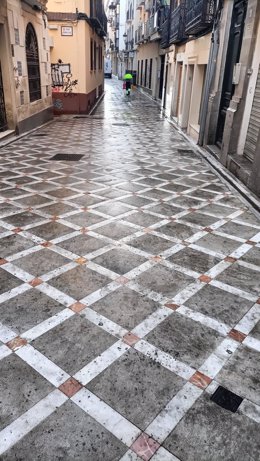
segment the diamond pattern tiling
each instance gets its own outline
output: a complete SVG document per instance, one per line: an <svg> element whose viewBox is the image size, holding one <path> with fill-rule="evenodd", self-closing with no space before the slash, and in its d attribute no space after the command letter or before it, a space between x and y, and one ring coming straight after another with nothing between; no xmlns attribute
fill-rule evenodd
<svg viewBox="0 0 260 461"><path fill-rule="evenodd" d="M113 79L106 84L106 95L93 116L84 117L62 116L38 131L2 148L0 159L0 459L4 461L66 460L91 461L182 461L257 460L259 451L259 403L260 301L259 280L260 268L260 221L233 190L229 189L200 157L195 149L161 114L158 105L136 90L128 100L123 95L120 82ZM234 414L209 399L220 385L244 399ZM56 161L51 158L63 152L65 145L66 153L83 156L76 162Z"/></svg>

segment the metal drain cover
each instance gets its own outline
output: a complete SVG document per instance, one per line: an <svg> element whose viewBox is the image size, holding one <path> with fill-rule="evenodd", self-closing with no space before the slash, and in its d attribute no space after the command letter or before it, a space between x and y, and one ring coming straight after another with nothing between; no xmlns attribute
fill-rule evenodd
<svg viewBox="0 0 260 461"><path fill-rule="evenodd" d="M79 161L83 156L84 155L78 154L56 154L49 160L58 161Z"/></svg>
<svg viewBox="0 0 260 461"><path fill-rule="evenodd" d="M38 134L34 134L31 136L36 137L45 137L49 135L46 133L36 133Z"/></svg>
<svg viewBox="0 0 260 461"><path fill-rule="evenodd" d="M228 390L221 386L219 386L213 394L210 399L217 404L223 408L232 412L235 413L243 400L241 397Z"/></svg>

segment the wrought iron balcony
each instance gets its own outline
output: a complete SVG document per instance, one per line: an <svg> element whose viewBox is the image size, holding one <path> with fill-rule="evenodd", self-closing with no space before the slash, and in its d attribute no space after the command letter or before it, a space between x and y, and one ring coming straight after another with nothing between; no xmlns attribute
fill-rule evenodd
<svg viewBox="0 0 260 461"><path fill-rule="evenodd" d="M141 9L144 4L145 4L145 0L137 0L136 5L136 9Z"/></svg>
<svg viewBox="0 0 260 461"><path fill-rule="evenodd" d="M169 44L173 44L182 42L186 40L187 39L187 35L185 33L185 0L181 0L181 2L179 6L172 11L171 12L169 20Z"/></svg>
<svg viewBox="0 0 260 461"><path fill-rule="evenodd" d="M164 49L164 48L168 48L169 44L169 23L170 21L169 16L164 22L162 27L161 34L161 38L160 47Z"/></svg>
<svg viewBox="0 0 260 461"><path fill-rule="evenodd" d="M186 17L185 32L189 35L195 35L203 31L206 31L211 29L213 25L215 5L215 0L186 0Z"/></svg>

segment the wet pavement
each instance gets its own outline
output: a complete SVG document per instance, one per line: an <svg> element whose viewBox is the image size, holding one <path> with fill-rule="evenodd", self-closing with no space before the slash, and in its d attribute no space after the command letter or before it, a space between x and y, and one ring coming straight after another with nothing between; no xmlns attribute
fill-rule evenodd
<svg viewBox="0 0 260 461"><path fill-rule="evenodd" d="M260 450L259 428L260 416L260 221L195 152L194 148L160 114L159 107L152 101L136 92L127 100L117 81L107 81L105 98L92 117L78 118L64 117L1 149L0 166L0 461L43 461L70 460L91 461L258 461ZM66 160L52 160L58 154L69 156Z"/></svg>

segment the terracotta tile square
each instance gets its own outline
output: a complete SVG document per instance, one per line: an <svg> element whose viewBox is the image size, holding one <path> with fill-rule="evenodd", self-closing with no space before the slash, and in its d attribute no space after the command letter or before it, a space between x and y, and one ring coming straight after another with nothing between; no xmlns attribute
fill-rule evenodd
<svg viewBox="0 0 260 461"><path fill-rule="evenodd" d="M165 307L169 308L173 310L177 310L180 306L179 304L171 303L167 303L166 302Z"/></svg>
<svg viewBox="0 0 260 461"><path fill-rule="evenodd" d="M77 313L80 312L87 307L86 304L84 304L80 302L76 302L70 306L70 309L75 312Z"/></svg>
<svg viewBox="0 0 260 461"><path fill-rule="evenodd" d="M121 276L117 278L116 281L116 282L122 284L120 285L124 285L128 283L129 281L129 279L123 276Z"/></svg>
<svg viewBox="0 0 260 461"><path fill-rule="evenodd" d="M59 385L59 390L63 392L64 394L70 398L71 397L77 393L82 387L82 386L76 379L72 378L71 378L66 381L60 386Z"/></svg>
<svg viewBox="0 0 260 461"><path fill-rule="evenodd" d="M160 446L158 442L157 442L146 434L142 433L136 440L131 447L131 448L139 457L145 461L149 461L154 454L158 449Z"/></svg>
<svg viewBox="0 0 260 461"><path fill-rule="evenodd" d="M257 299L256 303L259 304L260 304L260 298L258 299Z"/></svg>
<svg viewBox="0 0 260 461"><path fill-rule="evenodd" d="M228 336L235 340L236 341L241 342L245 339L247 335L246 335L243 333L235 329L232 329L228 334Z"/></svg>
<svg viewBox="0 0 260 461"><path fill-rule="evenodd" d="M233 263L237 261L237 259L232 257L229 257L229 256L225 258L224 261L227 262Z"/></svg>
<svg viewBox="0 0 260 461"><path fill-rule="evenodd" d="M47 241L43 243L42 242L41 246L46 247L51 247L53 244L50 242Z"/></svg>
<svg viewBox="0 0 260 461"><path fill-rule="evenodd" d="M245 243L249 244L253 246L256 245L256 242L249 240L248 239Z"/></svg>
<svg viewBox="0 0 260 461"><path fill-rule="evenodd" d="M82 257L80 257L76 259L75 258L75 262L81 265L85 264L87 261L88 260Z"/></svg>
<svg viewBox="0 0 260 461"><path fill-rule="evenodd" d="M0 266L6 264L8 261L3 258L1 259L0 260Z"/></svg>
<svg viewBox="0 0 260 461"><path fill-rule="evenodd" d="M210 283L212 279L212 278L206 275L201 275L198 279L202 282L206 283Z"/></svg>
<svg viewBox="0 0 260 461"><path fill-rule="evenodd" d="M43 283L43 281L39 278L33 278L35 279L31 280L31 282L28 283L33 287L35 287Z"/></svg>
<svg viewBox="0 0 260 461"><path fill-rule="evenodd" d="M124 334L123 341L130 346L132 346L136 344L140 339L139 337L130 332L128 332L125 336Z"/></svg>
<svg viewBox="0 0 260 461"><path fill-rule="evenodd" d="M11 350L15 351L24 346L27 344L27 341L24 339L18 336L17 337L7 343L7 345Z"/></svg>
<svg viewBox="0 0 260 461"><path fill-rule="evenodd" d="M12 232L16 233L16 234L22 231L22 228L18 227L13 229L12 228Z"/></svg>
<svg viewBox="0 0 260 461"><path fill-rule="evenodd" d="M202 230L209 232L213 232L213 229L209 227L206 227Z"/></svg>
<svg viewBox="0 0 260 461"><path fill-rule="evenodd" d="M163 259L159 256L154 256L150 258L152 260L156 262L159 262Z"/></svg>
<svg viewBox="0 0 260 461"><path fill-rule="evenodd" d="M211 382L213 380L209 377L198 371L196 371L189 381L193 384L202 389L205 389Z"/></svg>

